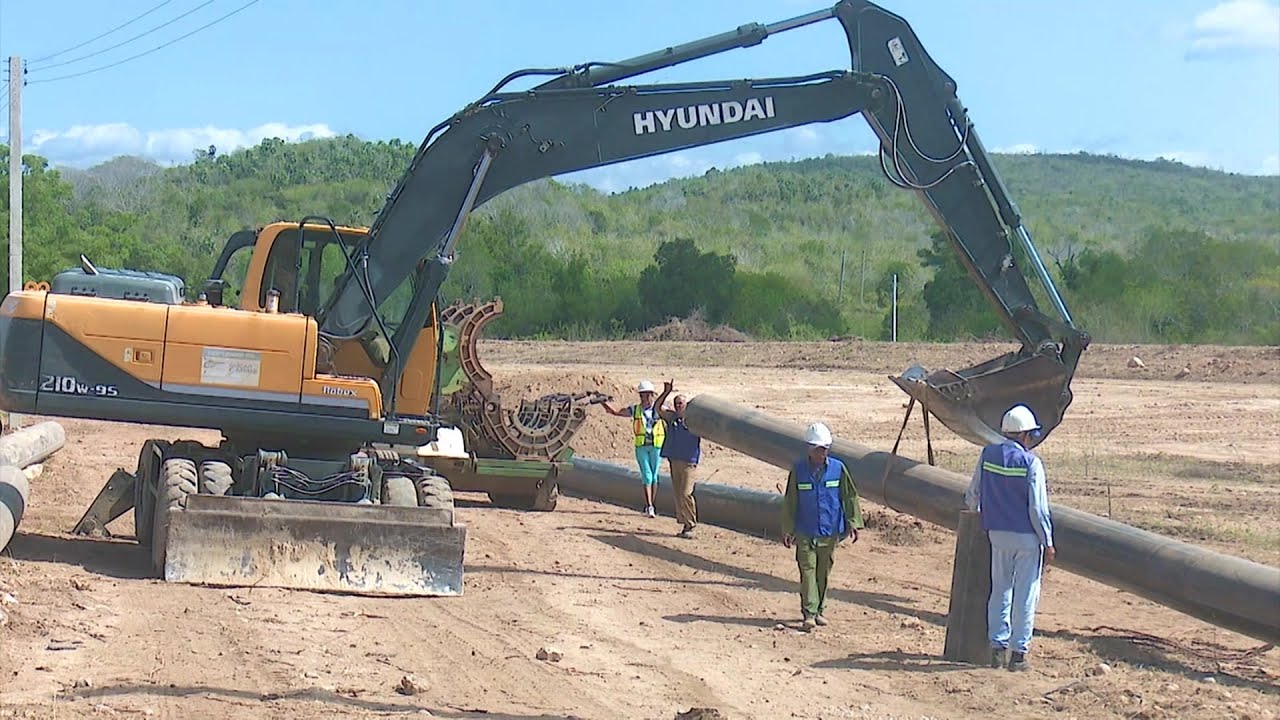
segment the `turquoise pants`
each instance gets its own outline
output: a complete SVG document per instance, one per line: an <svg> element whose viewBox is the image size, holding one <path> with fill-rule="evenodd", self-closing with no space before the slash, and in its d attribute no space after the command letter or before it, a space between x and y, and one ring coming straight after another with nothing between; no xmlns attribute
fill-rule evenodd
<svg viewBox="0 0 1280 720"><path fill-rule="evenodd" d="M635 448L637 461L644 486L657 485L659 469L661 464L660 448L652 445L646 445Z"/></svg>

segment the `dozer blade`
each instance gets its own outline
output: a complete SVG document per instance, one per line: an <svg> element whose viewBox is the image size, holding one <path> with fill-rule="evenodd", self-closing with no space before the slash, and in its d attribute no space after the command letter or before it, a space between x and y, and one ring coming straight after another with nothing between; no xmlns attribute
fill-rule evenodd
<svg viewBox="0 0 1280 720"><path fill-rule="evenodd" d="M200 495L188 495L186 508L170 511L162 572L165 581L218 586L262 586L385 596L454 596L462 594L465 526L452 521L452 511L432 508Z"/></svg>
<svg viewBox="0 0 1280 720"><path fill-rule="evenodd" d="M1033 446L1039 444L1060 422L1073 397L1069 385L1072 375L1066 366L1053 357L1041 354L1027 356L1017 353L1010 353L957 372L946 368L929 374L921 366L913 366L899 376L889 378L954 433L977 445L985 445L1003 440L1000 428L1002 417L1013 405L1024 404L1032 410L1041 426L1039 436L1033 440Z"/></svg>

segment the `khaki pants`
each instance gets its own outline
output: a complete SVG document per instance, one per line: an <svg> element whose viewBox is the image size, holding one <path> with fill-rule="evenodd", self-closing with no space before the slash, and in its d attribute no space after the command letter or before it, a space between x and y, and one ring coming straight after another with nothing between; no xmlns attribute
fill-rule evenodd
<svg viewBox="0 0 1280 720"><path fill-rule="evenodd" d="M697 466L684 461L669 460L673 489L676 518L684 527L691 528L697 524L696 502L693 496L695 482L694 477Z"/></svg>

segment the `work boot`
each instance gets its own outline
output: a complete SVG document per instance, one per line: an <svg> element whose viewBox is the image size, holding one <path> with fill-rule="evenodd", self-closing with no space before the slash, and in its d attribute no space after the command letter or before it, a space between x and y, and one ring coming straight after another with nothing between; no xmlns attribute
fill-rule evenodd
<svg viewBox="0 0 1280 720"><path fill-rule="evenodd" d="M1011 658L1008 665L1008 671L1025 671L1030 669L1029 665L1025 657L1025 653L1017 652L1016 651L1011 654Z"/></svg>
<svg viewBox="0 0 1280 720"><path fill-rule="evenodd" d="M1003 648L992 648L991 653L991 659L990 666L994 669L999 669L1005 665L1005 656L1006 650Z"/></svg>
<svg viewBox="0 0 1280 720"><path fill-rule="evenodd" d="M821 626L826 626L830 623L823 614L820 613L814 617L816 625Z"/></svg>

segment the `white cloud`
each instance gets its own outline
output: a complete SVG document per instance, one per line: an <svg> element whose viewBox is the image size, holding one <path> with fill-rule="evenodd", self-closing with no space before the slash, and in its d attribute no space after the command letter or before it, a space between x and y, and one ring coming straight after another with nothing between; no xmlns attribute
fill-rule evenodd
<svg viewBox="0 0 1280 720"><path fill-rule="evenodd" d="M1280 49L1280 5L1266 0L1227 0L1196 16L1189 33L1191 44L1188 57L1206 57L1230 53L1261 51L1272 51Z"/></svg>
<svg viewBox="0 0 1280 720"><path fill-rule="evenodd" d="M272 121L246 130L215 127L211 126L143 131L124 123L113 123L94 125L79 125L63 130L38 129L32 133L27 151L46 157L52 164L75 167L86 167L123 155L141 156L166 166L191 161L193 151L213 145L220 154L255 145L268 138L277 137L290 143L315 138L333 137L335 133L326 125L321 123L293 126Z"/></svg>
<svg viewBox="0 0 1280 720"><path fill-rule="evenodd" d="M822 138L822 134L815 128L808 126L801 126L792 130L792 135L795 140L797 145L805 147L812 147L818 145Z"/></svg>
<svg viewBox="0 0 1280 720"><path fill-rule="evenodd" d="M1157 160L1161 159L1180 163L1184 165L1221 170L1225 170L1220 163L1215 163L1209 153L1201 151L1178 150L1157 153L1150 159Z"/></svg>
<svg viewBox="0 0 1280 720"><path fill-rule="evenodd" d="M1260 175L1280 175L1280 154L1272 154L1263 159Z"/></svg>
<svg viewBox="0 0 1280 720"><path fill-rule="evenodd" d="M763 155L759 152L753 151L739 154L735 156L733 166L744 166L763 163L764 159Z"/></svg>
<svg viewBox="0 0 1280 720"><path fill-rule="evenodd" d="M1005 147L996 148L991 152L1003 154L1034 154L1039 152L1039 148L1035 144L1029 143L1017 143L1013 145Z"/></svg>

